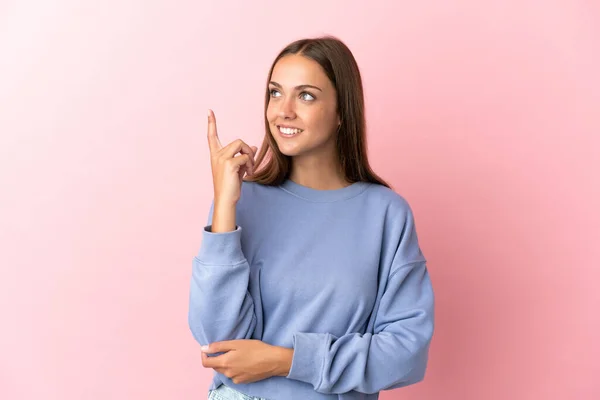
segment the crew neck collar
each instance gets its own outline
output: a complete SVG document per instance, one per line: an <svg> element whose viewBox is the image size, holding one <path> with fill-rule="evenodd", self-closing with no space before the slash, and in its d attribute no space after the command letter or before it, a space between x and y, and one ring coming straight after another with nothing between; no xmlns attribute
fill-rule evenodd
<svg viewBox="0 0 600 400"><path fill-rule="evenodd" d="M329 190L320 190L301 185L287 178L280 186L280 188L300 198L313 202L333 202L348 199L356 196L361 193L367 188L368 184L367 182L355 182L344 188Z"/></svg>

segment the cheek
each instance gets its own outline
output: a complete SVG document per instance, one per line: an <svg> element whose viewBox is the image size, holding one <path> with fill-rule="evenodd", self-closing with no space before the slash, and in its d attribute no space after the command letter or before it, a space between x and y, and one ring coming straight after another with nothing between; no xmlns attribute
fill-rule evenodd
<svg viewBox="0 0 600 400"><path fill-rule="evenodd" d="M331 129L329 129L336 120L336 115L327 108L322 107L311 110L311 112L307 114L305 118L307 123L319 131L319 132L326 133Z"/></svg>
<svg viewBox="0 0 600 400"><path fill-rule="evenodd" d="M277 116L277 114L275 108L269 103L268 107L267 105L266 117L269 122L273 122L273 121Z"/></svg>
<svg viewBox="0 0 600 400"><path fill-rule="evenodd" d="M277 142L278 138L274 131L274 129L272 125L274 124L277 118L277 114L276 110L272 107L268 106L266 112L267 127L269 131Z"/></svg>

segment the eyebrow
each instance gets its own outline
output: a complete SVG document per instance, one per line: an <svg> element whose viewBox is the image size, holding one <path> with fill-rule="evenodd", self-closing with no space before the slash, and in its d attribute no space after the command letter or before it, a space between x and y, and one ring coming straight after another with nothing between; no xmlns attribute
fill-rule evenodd
<svg viewBox="0 0 600 400"><path fill-rule="evenodd" d="M308 88L313 88L318 90L322 92L322 91L323 90L316 86L310 85L304 84L306 85L299 85L294 88L298 90ZM282 87L279 83L272 81L269 83L281 89Z"/></svg>

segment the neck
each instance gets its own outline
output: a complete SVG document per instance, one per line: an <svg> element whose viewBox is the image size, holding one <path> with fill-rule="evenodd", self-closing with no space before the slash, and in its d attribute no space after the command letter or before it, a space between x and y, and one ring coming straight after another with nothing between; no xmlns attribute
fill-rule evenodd
<svg viewBox="0 0 600 400"><path fill-rule="evenodd" d="M313 189L322 190L331 190L343 188L349 186L351 183L347 181L339 163L336 158L310 157L294 157L292 160L291 170L289 178L296 183Z"/></svg>

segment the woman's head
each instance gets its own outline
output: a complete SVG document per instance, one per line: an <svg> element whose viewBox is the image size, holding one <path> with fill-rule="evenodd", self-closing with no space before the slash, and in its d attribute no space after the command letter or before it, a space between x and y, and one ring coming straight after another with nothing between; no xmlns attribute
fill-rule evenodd
<svg viewBox="0 0 600 400"><path fill-rule="evenodd" d="M266 135L255 163L261 167L248 180L271 185L278 185L289 176L293 157L334 157L349 182L364 181L388 185L371 170L367 158L366 135L362 81L357 63L347 46L335 37L326 36L318 38L298 40L285 47L274 60L268 75L265 103L265 119ZM266 157L266 165L262 165Z"/></svg>
<svg viewBox="0 0 600 400"><path fill-rule="evenodd" d="M271 78L268 84L269 98L266 104L266 123L279 151L284 155L290 157L334 157L336 141L335 134L340 125L340 117L338 111L336 89L316 61L298 54L287 54L279 59L272 69Z"/></svg>

